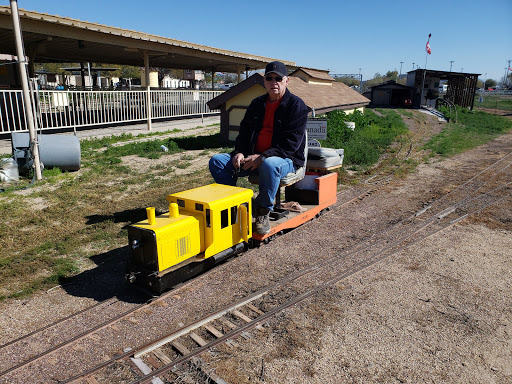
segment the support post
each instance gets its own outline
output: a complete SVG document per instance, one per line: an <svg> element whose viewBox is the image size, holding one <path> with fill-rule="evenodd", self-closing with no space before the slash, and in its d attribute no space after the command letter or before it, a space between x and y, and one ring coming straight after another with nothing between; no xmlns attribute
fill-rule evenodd
<svg viewBox="0 0 512 384"><path fill-rule="evenodd" d="M85 72L84 63L82 62L80 62L80 66L81 80L82 86L85 91Z"/></svg>
<svg viewBox="0 0 512 384"><path fill-rule="evenodd" d="M212 77L211 81L212 91L214 91L214 80L215 72L216 71L212 70L212 74L211 78Z"/></svg>
<svg viewBox="0 0 512 384"><path fill-rule="evenodd" d="M145 76L146 83L147 97L147 131L151 131L152 128L151 123L151 114L152 110L151 103L150 84L149 67L149 56L147 51L144 51Z"/></svg>
<svg viewBox="0 0 512 384"><path fill-rule="evenodd" d="M93 82L91 74L91 69L90 62L87 62L88 74L89 82L91 89L92 91L93 89Z"/></svg>
<svg viewBox="0 0 512 384"><path fill-rule="evenodd" d="M20 77L22 85L26 115L26 119L29 131L30 145L34 163L36 179L41 181L42 177L36 131L35 133L34 117L28 83L26 62L25 61L25 55L23 46L20 22L17 1L15 0L10 0L11 12L13 23L13 31L14 31Z"/></svg>
<svg viewBox="0 0 512 384"><path fill-rule="evenodd" d="M243 69L245 69L241 66L237 66L237 84L239 84L241 80L241 74L243 73Z"/></svg>

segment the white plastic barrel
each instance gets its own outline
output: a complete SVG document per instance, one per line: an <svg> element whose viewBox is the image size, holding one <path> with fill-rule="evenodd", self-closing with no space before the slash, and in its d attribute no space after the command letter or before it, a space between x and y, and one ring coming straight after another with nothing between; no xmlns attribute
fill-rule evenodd
<svg viewBox="0 0 512 384"><path fill-rule="evenodd" d="M80 143L78 137L73 135L42 135L38 135L40 160L43 164L45 168L57 167L66 171L76 171L80 169L81 163L81 156ZM20 167L24 165L27 159L30 142L29 132L12 132L11 137L14 157Z"/></svg>

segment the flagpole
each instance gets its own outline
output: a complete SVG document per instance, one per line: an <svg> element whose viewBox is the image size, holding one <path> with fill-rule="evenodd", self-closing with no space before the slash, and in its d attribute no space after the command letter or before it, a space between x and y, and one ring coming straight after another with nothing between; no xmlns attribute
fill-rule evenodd
<svg viewBox="0 0 512 384"><path fill-rule="evenodd" d="M430 33L429 35L426 47L426 52L425 67L423 73L423 77L421 89L420 100L420 109L422 104L423 99L424 87L425 80L427 67L427 62L429 53L430 45L429 47L429 42L431 35Z"/></svg>

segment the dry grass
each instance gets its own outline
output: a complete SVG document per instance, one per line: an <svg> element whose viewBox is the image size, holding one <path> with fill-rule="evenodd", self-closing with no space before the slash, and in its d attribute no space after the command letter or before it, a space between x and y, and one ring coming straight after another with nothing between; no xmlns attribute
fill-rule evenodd
<svg viewBox="0 0 512 384"><path fill-rule="evenodd" d="M170 193L212 182L207 166L210 153L219 152L221 148L191 150L194 160L190 160L190 154L174 153L162 153L160 157L152 161L139 155L130 155L128 147L126 156L112 157L106 163L102 148L90 149L87 141L82 147L82 163L84 167L79 172L50 175L45 175L44 179L27 189L6 192L0 198L0 214L4 218L0 224L0 299L25 296L37 290L46 289L61 283L69 276L94 267L93 259L126 245L126 226L145 218L145 207L155 206L158 212L168 211L166 197ZM27 180L19 183L29 184Z"/></svg>
<svg viewBox="0 0 512 384"><path fill-rule="evenodd" d="M153 205L159 213L168 211L166 196L171 193L207 184L213 181L208 171L207 162L213 153L231 150L220 146L218 134L207 128L207 136L184 137L174 137L170 134L163 137L144 137L138 141L127 135L82 142L82 169L77 172L63 174L57 171L45 171L45 179L26 189L6 192L0 195L0 214L3 219L0 223L0 300L11 297L23 297L35 291L49 288L62 283L68 277L95 267L101 258L116 257L126 244L126 226L145 218L145 208ZM344 169L338 170L340 183L347 185L357 184L378 170L384 171L380 162L368 170L351 172ZM411 134L420 129L425 118L421 113L414 113L410 117L408 111L405 115ZM416 167L419 159L402 165L398 172L393 162L386 166L395 172L408 173ZM250 183L242 181L239 186L254 188ZM159 147L163 144L168 148L169 152L161 152ZM28 185L29 181L25 180L22 184Z"/></svg>

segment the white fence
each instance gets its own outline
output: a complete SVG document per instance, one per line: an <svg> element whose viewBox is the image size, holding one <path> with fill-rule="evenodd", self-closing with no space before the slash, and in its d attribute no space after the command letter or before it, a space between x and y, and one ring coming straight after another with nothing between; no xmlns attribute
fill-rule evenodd
<svg viewBox="0 0 512 384"><path fill-rule="evenodd" d="M146 90L124 91L37 91L35 96L37 124L40 129L73 128L85 126L142 121L147 120L147 107L148 95ZM184 116L203 115L218 113L210 110L206 103L223 92L220 91L173 90L150 90L151 120ZM27 131L22 90L5 90L0 92L0 134L15 131Z"/></svg>

